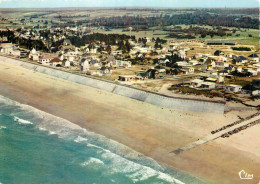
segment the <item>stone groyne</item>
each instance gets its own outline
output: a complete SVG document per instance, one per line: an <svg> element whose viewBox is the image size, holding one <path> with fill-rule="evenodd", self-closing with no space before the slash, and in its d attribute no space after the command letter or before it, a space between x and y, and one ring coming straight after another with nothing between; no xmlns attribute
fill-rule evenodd
<svg viewBox="0 0 260 184"><path fill-rule="evenodd" d="M168 96L146 90L137 88L130 86L126 85L118 84L112 81L109 81L93 77L74 73L46 66L41 65L23 60L4 56L0 56L0 60L8 63L13 64L32 70L67 80L78 83L84 85L110 92L115 94L127 97L144 102L159 106L165 108L180 110L185 110L190 111L201 112L218 113L223 114L225 109L225 101L207 100L202 100L189 98L175 97Z"/></svg>

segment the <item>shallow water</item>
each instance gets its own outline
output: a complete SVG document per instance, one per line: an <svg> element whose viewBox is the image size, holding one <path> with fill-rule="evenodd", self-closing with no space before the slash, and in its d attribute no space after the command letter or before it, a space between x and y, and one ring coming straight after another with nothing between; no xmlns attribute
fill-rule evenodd
<svg viewBox="0 0 260 184"><path fill-rule="evenodd" d="M0 183L5 184L51 183L100 184L118 183L122 184L139 183L145 184L190 183L203 183L197 179L177 170L163 166L151 159L143 156L129 148L105 137L86 130L68 121L44 112L29 106L21 104L4 97L0 96Z"/></svg>

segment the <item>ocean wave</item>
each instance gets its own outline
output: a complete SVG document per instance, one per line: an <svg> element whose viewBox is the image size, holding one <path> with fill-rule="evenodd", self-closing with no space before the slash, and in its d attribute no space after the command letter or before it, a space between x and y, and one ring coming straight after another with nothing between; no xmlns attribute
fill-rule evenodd
<svg viewBox="0 0 260 184"><path fill-rule="evenodd" d="M97 158L90 157L89 159L81 164L81 166L93 166L93 164L104 165L104 162Z"/></svg>
<svg viewBox="0 0 260 184"><path fill-rule="evenodd" d="M96 145L89 143L88 142L87 147L90 147L98 149L102 151L103 152L112 152L108 150Z"/></svg>
<svg viewBox="0 0 260 184"><path fill-rule="evenodd" d="M80 136L78 136L75 140L74 138L74 142L81 143L81 142L85 142L89 139L85 138L84 138Z"/></svg>
<svg viewBox="0 0 260 184"><path fill-rule="evenodd" d="M49 131L45 128L39 127L39 130L44 131Z"/></svg>
<svg viewBox="0 0 260 184"><path fill-rule="evenodd" d="M37 121L32 121L35 123L16 117L15 115L14 120L22 124L33 124L40 130L44 131L48 131L50 135L53 134L57 134L59 138L68 139L78 143L83 142L87 142L86 146L98 149L97 153L101 155L101 160L96 158L91 158L80 165L86 166L92 163L105 165L105 167L108 167L108 172L115 173L122 173L129 177L133 182L144 181L152 177L155 177L161 180L163 180L169 183L174 183L183 184L182 182L176 179L172 176L164 173L164 169L157 162L150 158L148 158L128 147L113 140L109 139L104 136L97 134L93 132L90 132L83 128L64 119L42 111L28 105L18 103L4 97L0 97L0 103L4 103L15 106L19 107L17 111L19 110L30 114L32 117L37 118Z"/></svg>
<svg viewBox="0 0 260 184"><path fill-rule="evenodd" d="M6 127L4 126L0 126L0 131L2 129L6 129ZM1 184L1 183L0 182L0 184Z"/></svg>
<svg viewBox="0 0 260 184"><path fill-rule="evenodd" d="M28 125L31 124L29 125L34 124L32 122L19 118L15 116L14 119L14 121L18 122L20 124L24 124Z"/></svg>
<svg viewBox="0 0 260 184"><path fill-rule="evenodd" d="M49 135L55 135L56 133L52 131L48 131L49 133Z"/></svg>
<svg viewBox="0 0 260 184"><path fill-rule="evenodd" d="M119 173L123 173L130 178L133 182L144 181L149 179L150 178L155 177L170 183L183 184L185 184L179 180L178 180L171 176L160 171L154 169L150 167L146 166L140 164L127 159L120 156L111 152L110 153L106 152L101 155L102 159L108 160L110 164L109 167L109 172L111 172L111 174Z"/></svg>

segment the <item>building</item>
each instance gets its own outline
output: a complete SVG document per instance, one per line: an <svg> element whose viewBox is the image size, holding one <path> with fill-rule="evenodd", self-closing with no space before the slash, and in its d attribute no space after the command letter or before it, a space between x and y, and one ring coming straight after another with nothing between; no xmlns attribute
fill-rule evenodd
<svg viewBox="0 0 260 184"><path fill-rule="evenodd" d="M183 70L185 74L194 73L194 68L192 67L188 67L186 68L182 68L182 70Z"/></svg>
<svg viewBox="0 0 260 184"><path fill-rule="evenodd" d="M248 62L247 58L243 56L238 56L240 57L236 57L232 60L233 64L244 64Z"/></svg>
<svg viewBox="0 0 260 184"><path fill-rule="evenodd" d="M65 68L69 68L71 65L70 61L66 60L64 60L63 59L62 64Z"/></svg>
<svg viewBox="0 0 260 184"><path fill-rule="evenodd" d="M0 47L1 51L0 49L1 53L2 53L11 55L13 51L13 47L14 47L12 43L2 43Z"/></svg>
<svg viewBox="0 0 260 184"><path fill-rule="evenodd" d="M62 66L62 61L58 58L56 57L51 60L50 61L50 65L53 66L57 67L58 66Z"/></svg>
<svg viewBox="0 0 260 184"><path fill-rule="evenodd" d="M252 63L259 63L259 58L257 54L252 54L248 56L249 61Z"/></svg>
<svg viewBox="0 0 260 184"><path fill-rule="evenodd" d="M157 70L153 69L149 69L145 72L138 73L138 75L142 77L144 79L156 79L159 73Z"/></svg>
<svg viewBox="0 0 260 184"><path fill-rule="evenodd" d="M126 61L118 60L115 60L111 61L112 66L115 67L123 67L130 68L132 65L131 61Z"/></svg>
<svg viewBox="0 0 260 184"><path fill-rule="evenodd" d="M118 80L121 81L128 82L135 81L136 80L136 76L134 75L125 75L123 76L119 76Z"/></svg>
<svg viewBox="0 0 260 184"><path fill-rule="evenodd" d="M41 64L46 65L50 65L50 61L54 58L48 55L43 55L39 57L39 61L37 61Z"/></svg>
<svg viewBox="0 0 260 184"><path fill-rule="evenodd" d="M104 75L112 74L112 67L110 67L102 66L100 70L100 73Z"/></svg>
<svg viewBox="0 0 260 184"><path fill-rule="evenodd" d="M82 60L81 58L81 64L80 62L81 70L82 71L88 71L90 68L89 61L88 60L83 58Z"/></svg>
<svg viewBox="0 0 260 184"><path fill-rule="evenodd" d="M230 84L231 85L226 85L225 88L226 91L236 93L241 91L242 90L242 86L238 85L234 85Z"/></svg>
<svg viewBox="0 0 260 184"><path fill-rule="evenodd" d="M201 88L208 89L214 89L216 86L216 84L212 82L204 82L201 84Z"/></svg>
<svg viewBox="0 0 260 184"><path fill-rule="evenodd" d="M201 86L204 81L199 79L195 79L191 81L191 87L197 88L201 87Z"/></svg>
<svg viewBox="0 0 260 184"><path fill-rule="evenodd" d="M14 56L19 57L21 56L21 51L18 49L14 47L12 53L10 53Z"/></svg>
<svg viewBox="0 0 260 184"><path fill-rule="evenodd" d="M38 61L40 57L40 53L35 50L37 49L33 49L30 51L29 58L30 59L34 61Z"/></svg>
<svg viewBox="0 0 260 184"><path fill-rule="evenodd" d="M65 39L63 42L63 45L68 46L68 45L72 45L70 40L69 39Z"/></svg>
<svg viewBox="0 0 260 184"><path fill-rule="evenodd" d="M192 65L192 66L200 64L198 63L200 62L196 60L192 60L187 63L191 65Z"/></svg>

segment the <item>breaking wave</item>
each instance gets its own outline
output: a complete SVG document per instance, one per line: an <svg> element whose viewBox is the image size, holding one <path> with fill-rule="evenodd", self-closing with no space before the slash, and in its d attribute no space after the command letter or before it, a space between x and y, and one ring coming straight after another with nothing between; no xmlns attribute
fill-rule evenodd
<svg viewBox="0 0 260 184"><path fill-rule="evenodd" d="M85 129L64 119L39 110L31 106L19 103L2 96L0 96L0 107L4 104L9 105L12 110L10 115L13 116L14 120L20 124L25 125L33 125L41 131L48 132L49 135L54 135L62 139L73 142L76 144L84 145L87 151L89 151L96 154L82 160L79 165L83 168L92 168L101 169L102 173L106 173L107 176L113 176L116 174L120 174L130 179L134 183L143 181L149 183L150 180L160 181L160 183L171 183L184 184L181 179L176 179L173 174L168 172L169 169L159 164L151 158L146 157L132 149L113 140L109 139L104 136L88 131ZM179 178L186 174L177 174L179 171L173 171Z"/></svg>

